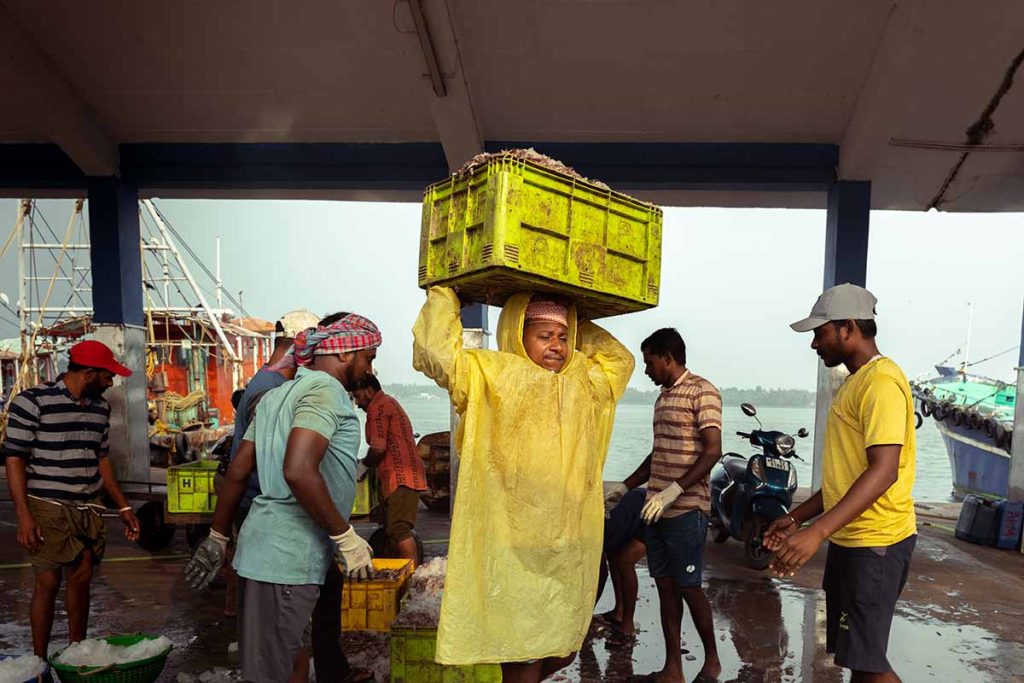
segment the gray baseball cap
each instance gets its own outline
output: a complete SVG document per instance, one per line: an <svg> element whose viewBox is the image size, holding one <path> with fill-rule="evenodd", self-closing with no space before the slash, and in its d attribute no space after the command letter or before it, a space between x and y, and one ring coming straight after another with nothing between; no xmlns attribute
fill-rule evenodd
<svg viewBox="0 0 1024 683"><path fill-rule="evenodd" d="M861 287L847 283L830 288L820 295L812 308L808 317L790 325L795 332L806 332L811 331L831 321L842 320L873 320L875 316L875 306L877 299L871 292Z"/></svg>

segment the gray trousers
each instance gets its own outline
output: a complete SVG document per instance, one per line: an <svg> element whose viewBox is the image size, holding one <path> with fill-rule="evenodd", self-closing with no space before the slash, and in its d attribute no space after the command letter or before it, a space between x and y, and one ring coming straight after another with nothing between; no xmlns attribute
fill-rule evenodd
<svg viewBox="0 0 1024 683"><path fill-rule="evenodd" d="M291 675L294 661L301 647L309 645L311 618L319 596L320 586L315 584L297 585L281 585L246 579L239 584L239 650L242 678L249 683L285 683Z"/></svg>

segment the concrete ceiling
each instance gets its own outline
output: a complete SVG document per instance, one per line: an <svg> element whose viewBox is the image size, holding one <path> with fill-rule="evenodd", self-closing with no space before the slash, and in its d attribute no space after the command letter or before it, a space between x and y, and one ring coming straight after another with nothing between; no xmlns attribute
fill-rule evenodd
<svg viewBox="0 0 1024 683"><path fill-rule="evenodd" d="M725 142L826 143L840 146L839 178L871 181L874 209L981 211L1024 210L1024 70L1024 2L840 0L518 0L306 0L300 4L261 0L208 2L0 0L0 143L54 142L88 175L111 175L118 170L120 143L441 142L450 165L455 167L490 140L560 142ZM691 192L665 190L648 194L659 202L680 205L821 206L818 193ZM432 79L429 54L437 58Z"/></svg>

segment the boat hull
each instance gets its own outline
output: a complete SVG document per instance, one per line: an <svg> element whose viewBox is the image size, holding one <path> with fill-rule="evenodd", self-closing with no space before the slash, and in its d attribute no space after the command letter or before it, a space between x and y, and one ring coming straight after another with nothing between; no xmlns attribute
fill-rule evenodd
<svg viewBox="0 0 1024 683"><path fill-rule="evenodd" d="M953 497L962 498L969 494L1000 498L1006 498L1008 491L1010 458L1006 451L995 446L980 431L969 429L966 425L956 426L946 421L936 421L936 425L943 439L948 454L954 487Z"/></svg>

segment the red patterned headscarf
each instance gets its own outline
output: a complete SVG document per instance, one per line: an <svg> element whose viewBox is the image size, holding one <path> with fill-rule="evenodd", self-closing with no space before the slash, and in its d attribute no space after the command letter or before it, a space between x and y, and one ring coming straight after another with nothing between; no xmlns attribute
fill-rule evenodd
<svg viewBox="0 0 1024 683"><path fill-rule="evenodd" d="M382 336L377 326L370 320L357 314L351 314L330 325L307 328L295 337L291 353L299 366L307 366L311 364L315 355L327 355L347 353L380 347L382 340Z"/></svg>
<svg viewBox="0 0 1024 683"><path fill-rule="evenodd" d="M534 300L529 303L525 313L525 324L537 322L553 322L568 326L568 312L567 307L557 302L546 300Z"/></svg>

